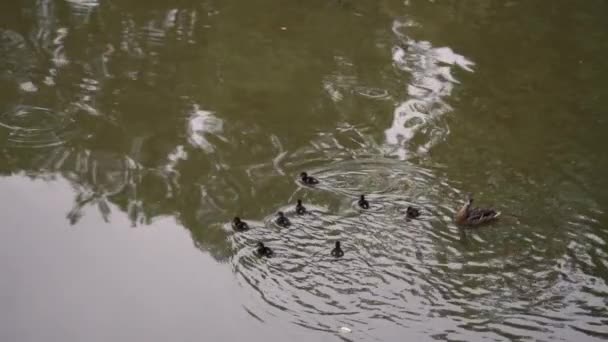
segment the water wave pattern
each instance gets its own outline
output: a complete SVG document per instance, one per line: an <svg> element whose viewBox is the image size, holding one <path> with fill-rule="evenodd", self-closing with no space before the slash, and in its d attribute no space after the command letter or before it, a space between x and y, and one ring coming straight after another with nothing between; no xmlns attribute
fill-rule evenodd
<svg viewBox="0 0 608 342"><path fill-rule="evenodd" d="M90 20L90 16L94 9L99 6L99 0L65 0L70 7L71 11L71 15L77 19L79 24L87 24Z"/></svg>
<svg viewBox="0 0 608 342"><path fill-rule="evenodd" d="M601 217L606 215L589 194L582 194L580 203L569 198L579 185L566 186L557 181L550 185L527 183L525 176L503 189L498 202L509 207L502 220L480 231L460 231L450 220L463 197L459 185L447 180L441 171L373 157L383 152L406 160L411 154L426 151L447 136L450 128L441 120L451 109L447 101L458 81L452 76L457 67L471 72L472 63L448 48L434 47L431 43L406 37L405 32L416 23L409 21L395 22L394 31L400 42L392 51L395 68L411 76L406 99L395 108L393 125L385 132L385 145L378 147L368 126L351 124L345 114L331 131L319 132L309 145L294 151L274 133L266 139L238 139L242 136L266 137L260 127L246 127L237 136L238 122L225 122L220 115L194 106L180 125L180 138L161 158L145 168L123 153L127 148L116 151L64 144L75 134L73 119L81 110L96 116L105 115L97 105L97 96L104 91L104 78L112 74L136 79L142 75L151 85L161 73L160 52L173 36L192 40L197 14L172 9L141 25L134 14L121 15L121 42L104 50L101 70L92 63L69 59L63 45L73 32L48 21L40 25L38 45L51 51L49 77L69 68L85 69L69 82L77 88L74 106L79 111L56 112L48 108L20 105L0 114L0 147L46 147L25 171L51 177L58 172L74 184L75 204L66 217L76 224L86 205L96 205L105 220L110 220L109 201L115 199L135 222L168 213L196 222L188 227L214 226L221 217L234 215L238 203L252 203L276 188L289 189L297 171L308 170L322 181L314 189L299 185L286 202L291 203L259 217L245 218L255 229L245 234L229 235L235 253L231 261L239 282L255 303L246 304L247 311L261 320L286 317L297 325L338 334L347 340L390 340L402 335L449 340L573 340L608 339L607 234ZM0 29L1 50L6 56L0 63L15 74L0 73L0 79L15 80L25 92L35 92L40 85L31 66L39 64L36 54L19 33ZM336 104L351 92L375 101L391 99L384 89L361 85L349 59L337 57L338 71L323 79L324 88ZM254 165L241 153L242 165L235 165L238 157L230 157L230 149L254 149L275 154ZM212 251L224 242L224 235L209 229L195 243ZM253 245L261 239L276 251L276 257L266 260L253 256ZM70 7L84 4L76 22L83 25L99 2L71 0ZM133 156L137 160L147 135L127 129ZM561 165L575 185L581 175L577 168L565 168L573 159L560 153L553 165ZM279 228L273 223L274 211L284 210L295 224L290 229ZM526 196L548 197L534 211L518 204ZM338 260L328 257L335 240L342 241L347 256ZM301 196L311 213L295 217L292 203ZM407 221L404 208L414 204L423 210L422 218ZM110 74L105 64L112 55L129 58ZM367 192L372 208L363 212L355 204L360 193ZM197 199L196 215L175 206ZM190 171L183 164L201 160L212 165L207 171L194 162ZM556 217L536 219L546 211ZM521 219L507 215L518 212Z"/></svg>
<svg viewBox="0 0 608 342"><path fill-rule="evenodd" d="M10 147L22 147L37 148L61 145L73 138L77 132L73 118L68 113L56 112L46 108L22 105L19 105L0 115L0 129L7 130L6 139L6 145Z"/></svg>
<svg viewBox="0 0 608 342"><path fill-rule="evenodd" d="M459 83L452 74L453 68L457 66L472 73L473 62L458 54L448 47L434 47L429 41L417 41L406 36L405 31L415 24L409 21L394 21L393 26L393 31L402 43L393 47L392 56L395 67L410 74L412 78L407 86L407 99L396 107L394 111L392 125L385 131L386 147L386 153L405 159L409 158L411 154L425 154L437 143L444 140L449 133L449 127L441 119L443 115L453 110L447 101L453 90L454 86Z"/></svg>
<svg viewBox="0 0 608 342"><path fill-rule="evenodd" d="M57 78L60 72L68 66L70 62L65 49L66 40L70 33L67 27L60 26L60 22L57 18L58 7L56 2L50 1L39 1L35 7L34 16L33 18L35 22L29 35L32 50L37 52L40 59L36 64L41 66L40 71L41 74L36 77L36 83L29 87L32 90L38 90L38 86L42 87L45 85L49 87L55 86ZM21 88L24 89L23 82Z"/></svg>
<svg viewBox="0 0 608 342"><path fill-rule="evenodd" d="M24 36L17 32L0 28L0 53L2 57L0 60L0 80L9 80L15 82L23 92L35 92L39 89L34 82L35 78L39 76L37 68L38 59L35 53L31 48Z"/></svg>
<svg viewBox="0 0 608 342"><path fill-rule="evenodd" d="M68 211L66 216L70 224L75 224L81 219L84 207L95 205L105 222L110 221L110 198L123 194L127 195L129 204L127 206L129 217L142 218L139 214L131 215L134 209L142 206L137 191L141 184L142 167L129 157L116 153L84 149L72 147L61 146L56 148L48 149L47 153L32 162L41 170L41 174L60 174L72 184L75 192L74 206Z"/></svg>
<svg viewBox="0 0 608 342"><path fill-rule="evenodd" d="M461 230L452 223L453 214L464 196L458 188L433 171L394 160L372 160L362 161L342 161L314 171L322 183L295 197L306 196L309 213L302 216L295 215L293 204L275 209L286 212L294 226L282 229L274 223L274 212L259 220L248 220L253 229L246 233L232 235L230 239L236 251L231 263L243 290L251 290L259 301L246 306L246 310L261 321L288 315L294 324L335 334L346 340L390 340L400 333L451 340L512 340L524 339L569 341L573 339L608 336L604 328L608 315L605 306L608 296L608 287L601 276L591 276L584 269L595 263L597 269L602 269L597 260L606 260L606 252L599 252L607 241L600 236L584 237L580 244L557 238L508 216L482 230ZM275 250L275 257L261 260L253 253L258 240ZM346 256L335 260L329 254L335 240L341 240ZM369 192L370 210L360 210L356 204L357 196L364 191ZM409 221L404 213L409 204L421 207L422 217ZM592 254L584 249L590 240L597 246ZM537 247L552 244L551 251Z"/></svg>
<svg viewBox="0 0 608 342"><path fill-rule="evenodd" d="M369 99L378 100L391 100L391 96L387 90L382 88L360 84L361 80L356 75L356 71L355 64L346 57L342 56L335 56L334 59L336 66L336 70L332 73L324 77L322 84L324 89L331 100L337 103L343 100L345 96L355 94Z"/></svg>

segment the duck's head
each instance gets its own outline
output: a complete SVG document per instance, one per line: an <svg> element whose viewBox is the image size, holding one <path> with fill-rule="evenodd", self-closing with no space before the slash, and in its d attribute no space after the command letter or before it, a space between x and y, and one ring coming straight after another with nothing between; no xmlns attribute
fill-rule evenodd
<svg viewBox="0 0 608 342"><path fill-rule="evenodd" d="M277 216L280 217L284 217L284 213L282 211L278 211L280 212L277 212Z"/></svg>
<svg viewBox="0 0 608 342"><path fill-rule="evenodd" d="M258 242L257 245L257 246L259 249L263 249L265 247L263 243L262 242Z"/></svg>
<svg viewBox="0 0 608 342"><path fill-rule="evenodd" d="M360 200L363 201L365 200L365 195L360 195Z"/></svg>
<svg viewBox="0 0 608 342"><path fill-rule="evenodd" d="M340 249L341 248L341 244L340 241L336 241L335 243L335 247L336 249Z"/></svg>
<svg viewBox="0 0 608 342"><path fill-rule="evenodd" d="M302 206L302 200L300 199L297 200L297 205L300 206Z"/></svg>
<svg viewBox="0 0 608 342"><path fill-rule="evenodd" d="M238 217L234 217L233 221L236 225L237 224L241 222L241 219Z"/></svg>
<svg viewBox="0 0 608 342"><path fill-rule="evenodd" d="M473 199L470 193L467 200L461 208L456 214L456 217L457 221L461 221L465 219L473 202Z"/></svg>
<svg viewBox="0 0 608 342"><path fill-rule="evenodd" d="M305 172L301 172L300 176L303 180L304 179L308 177L308 174Z"/></svg>

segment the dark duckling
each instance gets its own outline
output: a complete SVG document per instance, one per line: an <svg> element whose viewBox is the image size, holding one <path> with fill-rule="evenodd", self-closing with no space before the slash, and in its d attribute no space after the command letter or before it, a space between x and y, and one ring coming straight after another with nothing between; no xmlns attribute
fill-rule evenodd
<svg viewBox="0 0 608 342"><path fill-rule="evenodd" d="M414 219L420 216L420 210L417 208L412 206L408 206L406 210L406 218L410 219Z"/></svg>
<svg viewBox="0 0 608 342"><path fill-rule="evenodd" d="M261 257L272 257L274 253L270 248L265 246L262 242L258 242L257 245L256 253Z"/></svg>
<svg viewBox="0 0 608 342"><path fill-rule="evenodd" d="M284 227L289 227L291 224L290 220L285 216L283 212L279 211L277 214L277 217L275 221L277 225Z"/></svg>
<svg viewBox="0 0 608 342"><path fill-rule="evenodd" d="M340 241L335 242L335 247L331 252L331 256L338 258L342 257L344 254L343 249L342 251Z"/></svg>
<svg viewBox="0 0 608 342"><path fill-rule="evenodd" d="M302 172L300 175L300 178L303 184L310 185L314 185L319 183L319 181L315 178L311 176L309 176L306 172Z"/></svg>
<svg viewBox="0 0 608 342"><path fill-rule="evenodd" d="M455 222L460 225L476 226L485 223L492 221L498 218L501 213L493 209L489 208L472 208L473 199L470 195L468 200L463 206L456 214L454 218Z"/></svg>
<svg viewBox="0 0 608 342"><path fill-rule="evenodd" d="M370 206L368 201L366 200L364 195L361 195L359 201L358 200L358 205L363 209L369 209Z"/></svg>
<svg viewBox="0 0 608 342"><path fill-rule="evenodd" d="M250 229L247 223L243 221L238 217L234 217L232 224L232 227L234 231L241 232L246 231Z"/></svg>
<svg viewBox="0 0 608 342"><path fill-rule="evenodd" d="M306 213L306 209L302 204L302 200L298 198L297 203L295 210L298 215L302 215Z"/></svg>

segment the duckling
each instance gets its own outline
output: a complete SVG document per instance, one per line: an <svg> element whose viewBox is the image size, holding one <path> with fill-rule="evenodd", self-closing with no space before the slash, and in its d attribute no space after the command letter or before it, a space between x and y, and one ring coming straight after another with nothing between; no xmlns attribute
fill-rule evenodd
<svg viewBox="0 0 608 342"><path fill-rule="evenodd" d="M343 249L342 251L340 241L335 242L335 247L331 252L331 256L338 258L342 257L344 254Z"/></svg>
<svg viewBox="0 0 608 342"><path fill-rule="evenodd" d="M311 176L309 176L306 172L302 172L300 175L301 180L303 184L310 185L314 185L319 183L319 181L315 178Z"/></svg>
<svg viewBox="0 0 608 342"><path fill-rule="evenodd" d="M265 246L262 242L258 242L257 245L256 253L261 257L272 257L274 253L270 248Z"/></svg>
<svg viewBox="0 0 608 342"><path fill-rule="evenodd" d="M417 208L412 206L408 206L406 210L406 218L411 219L412 219L416 218L420 216L420 210Z"/></svg>
<svg viewBox="0 0 608 342"><path fill-rule="evenodd" d="M363 209L369 209L370 206L368 201L366 200L364 195L361 195L359 201L358 200L358 205Z"/></svg>
<svg viewBox="0 0 608 342"><path fill-rule="evenodd" d="M306 213L306 209L302 204L302 200L298 198L297 203L295 210L298 215L302 215Z"/></svg>
<svg viewBox="0 0 608 342"><path fill-rule="evenodd" d="M474 226L482 224L493 220L498 218L501 213L493 209L485 208L471 208L473 201L473 199L470 195L468 200L463 206L456 214L454 218L455 222L460 225L465 225Z"/></svg>
<svg viewBox="0 0 608 342"><path fill-rule="evenodd" d="M291 224L290 220L285 216L283 212L279 211L277 214L277 217L275 221L277 225L284 227L289 227Z"/></svg>
<svg viewBox="0 0 608 342"><path fill-rule="evenodd" d="M246 231L250 229L247 223L243 221L238 217L234 217L232 224L232 227L234 231L241 232Z"/></svg>

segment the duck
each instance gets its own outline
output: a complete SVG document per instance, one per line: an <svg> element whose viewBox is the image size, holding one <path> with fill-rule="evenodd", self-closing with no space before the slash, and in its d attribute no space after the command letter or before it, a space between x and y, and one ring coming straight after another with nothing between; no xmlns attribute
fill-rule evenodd
<svg viewBox="0 0 608 342"><path fill-rule="evenodd" d="M297 203L295 210L298 215L302 215L306 213L306 209L302 204L302 200L298 198Z"/></svg>
<svg viewBox="0 0 608 342"><path fill-rule="evenodd" d="M250 229L247 223L243 221L237 216L238 217L234 217L232 224L233 231L234 230L238 232L246 231Z"/></svg>
<svg viewBox="0 0 608 342"><path fill-rule="evenodd" d="M341 249L341 245L340 241L337 241L336 240L334 249L332 249L331 254L331 256L338 258L342 257L344 255L344 251Z"/></svg>
<svg viewBox="0 0 608 342"><path fill-rule="evenodd" d="M290 220L285 216L283 212L279 211L277 214L277 217L275 221L277 225L284 227L289 227L291 224Z"/></svg>
<svg viewBox="0 0 608 342"><path fill-rule="evenodd" d="M274 253L273 250L266 246L261 242L258 242L257 244L256 253L261 257L272 257Z"/></svg>
<svg viewBox="0 0 608 342"><path fill-rule="evenodd" d="M305 172L301 172L300 177L301 180L303 184L310 185L314 185L319 183L319 181L315 178L311 176L310 176Z"/></svg>
<svg viewBox="0 0 608 342"><path fill-rule="evenodd" d="M406 210L406 218L411 219L412 219L416 218L420 216L420 210L417 208L412 206L408 206Z"/></svg>
<svg viewBox="0 0 608 342"><path fill-rule="evenodd" d="M459 211L455 214L454 220L457 224L462 225L475 226L492 221L498 218L501 213L491 208L473 208L471 207L474 200L470 195L467 201Z"/></svg>
<svg viewBox="0 0 608 342"><path fill-rule="evenodd" d="M363 209L369 209L370 206L368 201L366 200L364 195L361 195L359 200L358 203L359 207L361 207Z"/></svg>

